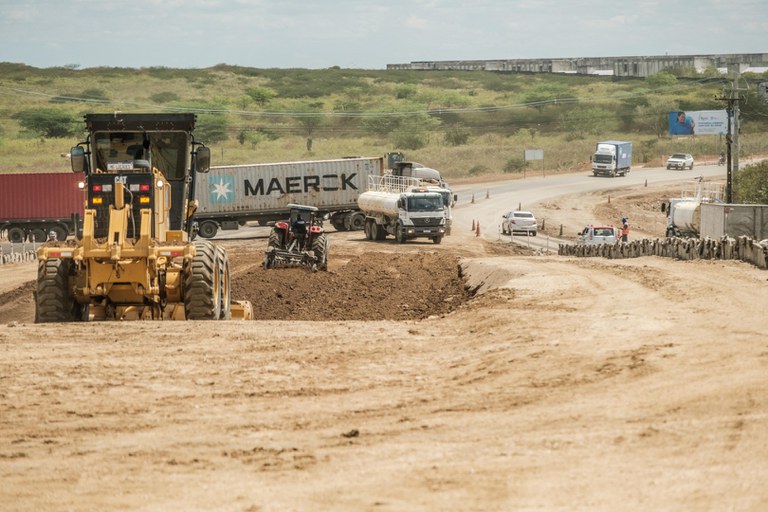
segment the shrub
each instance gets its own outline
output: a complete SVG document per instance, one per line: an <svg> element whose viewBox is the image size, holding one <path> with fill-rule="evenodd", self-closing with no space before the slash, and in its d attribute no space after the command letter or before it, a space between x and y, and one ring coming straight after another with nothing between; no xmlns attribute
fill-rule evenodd
<svg viewBox="0 0 768 512"><path fill-rule="evenodd" d="M749 165L738 171L734 185L735 197L739 203L756 204L768 204L768 161L762 161L753 165Z"/></svg>
<svg viewBox="0 0 768 512"><path fill-rule="evenodd" d="M161 92L150 95L150 100L156 103L166 103L175 101L179 101L180 99L179 95L173 92Z"/></svg>
<svg viewBox="0 0 768 512"><path fill-rule="evenodd" d="M503 173L513 173L522 171L529 166L529 162L521 157L513 157L508 159L506 163L503 168Z"/></svg>
<svg viewBox="0 0 768 512"><path fill-rule="evenodd" d="M449 145L454 146L458 146L466 144L469 140L471 133L469 129L461 125L457 124L452 124L448 129L445 134L445 142Z"/></svg>
<svg viewBox="0 0 768 512"><path fill-rule="evenodd" d="M73 136L78 133L79 127L79 123L73 118L71 114L54 109L44 108L40 108L30 110L22 111L14 115L13 118L18 120L20 125L26 130L36 135L47 137L68 137Z"/></svg>

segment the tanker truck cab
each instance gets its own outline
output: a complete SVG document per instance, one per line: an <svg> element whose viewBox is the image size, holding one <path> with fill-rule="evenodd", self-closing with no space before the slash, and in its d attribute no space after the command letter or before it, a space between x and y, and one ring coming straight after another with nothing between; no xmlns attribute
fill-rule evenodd
<svg viewBox="0 0 768 512"><path fill-rule="evenodd" d="M409 239L422 237L431 238L435 243L439 244L446 232L446 225L444 199L439 192L431 192L426 189L417 189L411 192L401 194L398 204L399 214L399 225L401 229L396 229L394 234L399 243Z"/></svg>
<svg viewBox="0 0 768 512"><path fill-rule="evenodd" d="M365 214L364 232L367 240L382 241L389 235L393 235L399 244L417 238L429 238L436 244L440 244L446 232L446 225L444 199L440 193L430 191L425 188L403 188L397 179L384 178L358 197L358 206Z"/></svg>

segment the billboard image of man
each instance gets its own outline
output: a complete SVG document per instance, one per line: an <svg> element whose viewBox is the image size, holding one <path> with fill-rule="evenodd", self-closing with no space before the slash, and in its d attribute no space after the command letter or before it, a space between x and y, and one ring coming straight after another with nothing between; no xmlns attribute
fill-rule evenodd
<svg viewBox="0 0 768 512"><path fill-rule="evenodd" d="M669 127L670 135L693 135L694 131L695 123L692 117L688 116L684 111L679 111L675 112L670 112Z"/></svg>

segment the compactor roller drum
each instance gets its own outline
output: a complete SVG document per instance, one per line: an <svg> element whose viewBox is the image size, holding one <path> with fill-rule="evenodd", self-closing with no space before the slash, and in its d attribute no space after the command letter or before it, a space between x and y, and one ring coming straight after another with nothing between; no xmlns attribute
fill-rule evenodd
<svg viewBox="0 0 768 512"><path fill-rule="evenodd" d="M81 307L74 299L70 282L72 260L68 259L51 258L38 263L38 272L36 296L36 322L40 323L55 322L68 322L81 320Z"/></svg>
<svg viewBox="0 0 768 512"><path fill-rule="evenodd" d="M222 285L221 272L219 266L219 259L216 247L208 241L196 241L194 245L197 254L187 264L184 273L184 296L185 318L189 320L215 320L220 318L222 310Z"/></svg>

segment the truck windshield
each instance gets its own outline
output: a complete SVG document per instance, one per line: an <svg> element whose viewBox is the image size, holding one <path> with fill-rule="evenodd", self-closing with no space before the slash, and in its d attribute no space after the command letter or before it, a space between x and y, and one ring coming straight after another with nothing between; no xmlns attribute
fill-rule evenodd
<svg viewBox="0 0 768 512"><path fill-rule="evenodd" d="M595 236L601 236L606 237L613 236L614 234L613 228L595 228L594 231Z"/></svg>
<svg viewBox="0 0 768 512"><path fill-rule="evenodd" d="M594 162L599 163L612 163L613 159L613 155L597 154L594 157Z"/></svg>
<svg viewBox="0 0 768 512"><path fill-rule="evenodd" d="M407 210L412 212L423 211L443 211L443 200L441 196L437 194L426 196L412 196L407 198Z"/></svg>

